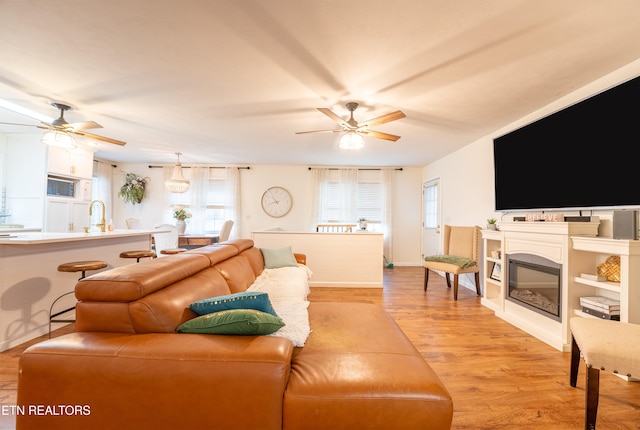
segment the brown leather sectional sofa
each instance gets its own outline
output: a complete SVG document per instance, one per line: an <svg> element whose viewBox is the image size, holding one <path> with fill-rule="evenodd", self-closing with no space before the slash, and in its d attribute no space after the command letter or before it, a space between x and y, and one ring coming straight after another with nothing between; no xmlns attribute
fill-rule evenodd
<svg viewBox="0 0 640 430"><path fill-rule="evenodd" d="M264 268L264 259L251 240L237 240L160 259L113 269L77 282L77 332L34 345L25 351L20 361L17 429L237 429L241 430L264 429L450 429L453 411L452 399L440 380L392 319L381 307L372 304L311 302L309 309L311 332L304 347L294 348L287 338L272 336L231 336L176 333L176 326L196 316L188 307L193 301L246 290ZM298 261L304 263L304 256L297 255Z"/></svg>

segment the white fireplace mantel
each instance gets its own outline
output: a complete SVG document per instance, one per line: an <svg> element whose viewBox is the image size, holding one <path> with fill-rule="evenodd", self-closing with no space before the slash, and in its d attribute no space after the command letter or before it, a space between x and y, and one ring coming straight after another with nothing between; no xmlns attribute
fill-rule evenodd
<svg viewBox="0 0 640 430"><path fill-rule="evenodd" d="M575 260L572 240L573 236L596 238L598 231L599 221L590 222L515 222L501 223L498 231L483 231L484 256L484 290L482 303L495 311L496 315L561 351L569 351L571 342L569 326L569 319L575 315L574 311L580 298L572 291L573 280L575 270L571 266ZM506 286L508 273L506 265L508 254L531 254L548 259L561 265L561 287L560 322L505 299L508 293ZM502 276L494 276L494 265L500 265Z"/></svg>

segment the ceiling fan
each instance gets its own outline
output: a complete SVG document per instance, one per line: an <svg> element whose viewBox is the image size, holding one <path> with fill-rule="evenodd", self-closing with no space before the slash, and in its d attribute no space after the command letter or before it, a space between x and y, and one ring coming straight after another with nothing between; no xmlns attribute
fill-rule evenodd
<svg viewBox="0 0 640 430"><path fill-rule="evenodd" d="M371 127L407 117L402 111L397 111L387 114L362 122L357 122L354 118L353 114L359 104L355 102L350 102L345 105L350 113L350 118L346 121L331 110L327 108L316 108L321 112L336 122L342 127L341 129L308 131L300 132L296 132L296 134L322 133L325 132L346 132L345 136L364 135L391 141L397 141L401 137L396 135L381 132L369 129Z"/></svg>
<svg viewBox="0 0 640 430"><path fill-rule="evenodd" d="M64 117L64 112L74 109L68 104L60 102L50 101L49 104L60 111L59 117L49 123L42 121L40 125L10 123L0 122L0 124L24 126L31 126L50 131L68 133L70 133L122 146L126 145L126 142L98 135L84 131L88 129L102 128L101 125L93 121L88 121L77 123L68 123Z"/></svg>

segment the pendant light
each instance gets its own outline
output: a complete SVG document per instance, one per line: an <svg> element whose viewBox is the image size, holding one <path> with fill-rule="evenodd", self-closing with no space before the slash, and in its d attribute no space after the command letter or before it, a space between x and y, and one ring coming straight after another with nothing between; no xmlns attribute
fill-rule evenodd
<svg viewBox="0 0 640 430"><path fill-rule="evenodd" d="M177 152L176 154L178 159L176 165L175 164L170 180L165 181L165 185L168 190L172 193L183 193L188 191L190 185L189 181L185 179L182 173L182 166L179 158L181 153Z"/></svg>

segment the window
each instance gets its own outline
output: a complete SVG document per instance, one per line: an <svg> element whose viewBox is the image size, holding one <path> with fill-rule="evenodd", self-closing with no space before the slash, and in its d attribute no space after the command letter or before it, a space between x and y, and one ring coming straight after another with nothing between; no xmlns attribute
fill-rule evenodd
<svg viewBox="0 0 640 430"><path fill-rule="evenodd" d="M438 222L438 186L437 182L432 184L427 184L424 188L424 212L425 216L424 221L424 228L437 228Z"/></svg>
<svg viewBox="0 0 640 430"><path fill-rule="evenodd" d="M382 231L382 223L384 211L384 186L380 170L335 169L326 171L326 179L322 186L322 192L321 215L318 223L354 223L363 218L367 220L368 231Z"/></svg>
<svg viewBox="0 0 640 430"><path fill-rule="evenodd" d="M189 191L179 194L171 194L171 206L182 206L193 214L189 222L191 232L206 233L215 233L219 232L225 220L232 219L237 223L237 186L238 168L220 168L195 166L188 168L183 168L183 176L191 182Z"/></svg>

